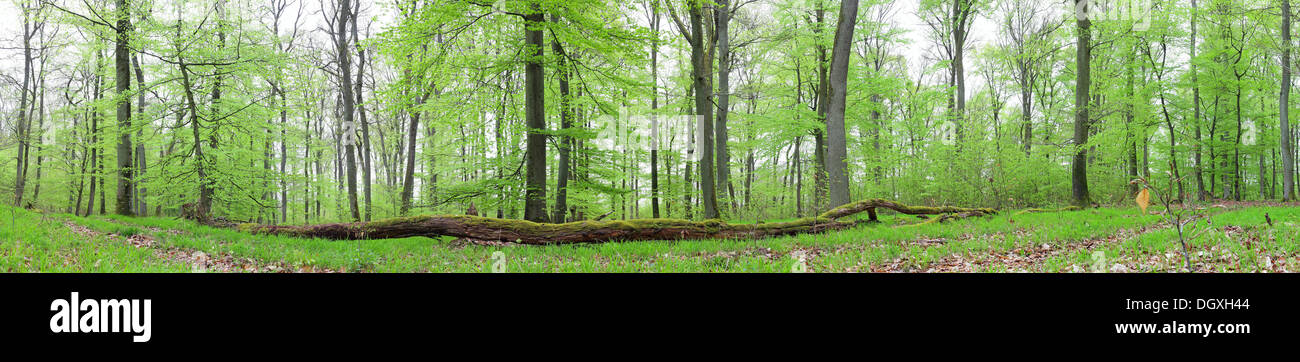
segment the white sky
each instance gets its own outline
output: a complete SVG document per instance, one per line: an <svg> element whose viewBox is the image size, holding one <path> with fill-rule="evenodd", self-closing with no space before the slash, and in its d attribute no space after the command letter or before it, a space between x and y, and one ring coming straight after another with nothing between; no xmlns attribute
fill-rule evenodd
<svg viewBox="0 0 1300 362"><path fill-rule="evenodd" d="M915 12L920 0L907 0L894 3L897 10L893 22L908 32L903 36L910 41L904 48L895 50L908 59L913 72L919 71L919 67L924 64L923 57L932 53L931 49L934 45L929 34L929 28ZM14 0L0 0L0 73L21 80L21 18ZM989 18L991 10L980 14L973 24L968 43L968 54L996 40L997 26ZM377 33L394 18L391 5L382 4L373 0L362 0L366 18L376 19L371 31ZM304 7L302 19L304 31L312 31L325 25L319 12L322 0L298 0L303 2ZM968 56L967 66L968 96L975 94L985 84L976 71L972 57ZM155 11L169 11L171 0L154 0ZM291 26L295 5L282 21L282 27ZM768 11L771 1L763 0L762 3L747 5L754 8ZM267 0L232 0L265 6ZM671 21L664 20L663 29L667 32L674 31ZM308 35L325 41L325 34L316 33ZM860 14L860 20L870 15L865 7ZM942 81L935 77L927 77L927 82ZM72 9L85 7L79 2L75 2ZM64 29L63 34L74 34L68 29ZM676 56L672 51L665 58ZM643 17L638 10L637 18ZM336 0L323 0L331 3ZM1 98L0 102L9 102Z"/></svg>

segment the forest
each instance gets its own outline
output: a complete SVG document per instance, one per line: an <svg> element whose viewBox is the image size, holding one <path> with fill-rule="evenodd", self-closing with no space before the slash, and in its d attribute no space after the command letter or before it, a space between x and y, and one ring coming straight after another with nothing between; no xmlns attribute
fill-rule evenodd
<svg viewBox="0 0 1300 362"><path fill-rule="evenodd" d="M17 212L61 215L85 235L131 237L170 227L287 240L446 236L458 247L466 239L483 259L503 242L548 244L558 240L750 239L775 234L802 240L814 232L845 240L890 239L950 240L973 229L1012 235L1020 226L1074 229L1026 241L1031 249L1095 238L1134 228L1137 243L1151 227L1175 249L1174 269L1191 258L1183 231L1186 220L1228 217L1243 235L1267 241L1250 265L1297 263L1296 136L1289 120L1294 62L1290 0L254 0L9 0L0 31L0 188L15 223ZM919 220L916 233L834 220L850 216L897 225ZM907 251L891 250L876 263L908 264L903 270L924 271L936 261L899 261ZM188 248L257 258L206 239ZM1232 231L1191 243L1191 251L1235 240ZM777 246L802 260L838 251ZM371 232L413 223L439 232ZM482 237L475 229L514 231L510 236ZM352 269L387 270L372 263L345 261ZM1107 227L1069 225L1086 215ZM558 223L598 222L583 228L559 229ZM365 231L336 231L361 224ZM355 242L338 252L358 252Z"/></svg>

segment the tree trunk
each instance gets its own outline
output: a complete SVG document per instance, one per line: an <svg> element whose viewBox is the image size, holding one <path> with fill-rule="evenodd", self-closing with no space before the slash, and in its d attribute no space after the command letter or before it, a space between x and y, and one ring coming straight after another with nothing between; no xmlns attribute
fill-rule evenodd
<svg viewBox="0 0 1300 362"><path fill-rule="evenodd" d="M1128 177L1126 181L1131 181L1136 180L1139 176L1138 167L1137 152L1136 131L1134 130L1136 101L1134 94L1134 68L1131 63L1133 60L1136 50L1136 46L1127 50L1129 55L1125 60L1124 66L1125 70L1125 84L1124 119L1125 132L1124 137L1125 146L1124 150L1127 160ZM1139 190L1139 183L1127 182L1129 191L1127 197L1135 197Z"/></svg>
<svg viewBox="0 0 1300 362"><path fill-rule="evenodd" d="M31 30L33 25L28 18L33 10L24 8L23 36L23 66L22 87L19 92L20 96L17 127L18 149L16 157L16 178L15 187L14 206L21 207L25 191L26 175L26 162L29 140L27 128L30 121L28 115L29 93L32 69L32 50L30 42L33 35Z"/></svg>
<svg viewBox="0 0 1300 362"><path fill-rule="evenodd" d="M1283 46L1281 86L1279 102L1279 110L1282 160L1283 168L1283 201L1290 201L1294 199L1293 191L1294 185L1294 163L1291 150L1293 141L1290 137L1289 112L1289 97L1291 82L1290 57L1291 53L1290 0L1282 0L1282 28Z"/></svg>
<svg viewBox="0 0 1300 362"><path fill-rule="evenodd" d="M115 213L119 215L130 216L134 215L131 205L133 189L131 185L134 181L132 175L133 150L130 132L131 122L131 106L130 97L126 94L131 91L131 80L130 51L129 44L131 27L127 0L116 0L116 28L115 67L117 108L116 115L118 127L117 158L118 177Z"/></svg>
<svg viewBox="0 0 1300 362"><path fill-rule="evenodd" d="M543 132L547 129L545 117L544 98L544 77L542 64L544 52L543 25L544 15L538 2L532 1L529 12L524 16L525 26L525 39L527 52L532 54L526 54L525 78L527 139L526 140L526 160L525 201L524 220L536 222L547 222L546 205L547 158L546 141L547 137Z"/></svg>
<svg viewBox="0 0 1300 362"><path fill-rule="evenodd" d="M1079 18L1077 22L1077 41L1075 107L1074 142L1075 151L1072 163L1072 170L1071 177L1074 202L1076 206L1087 207L1091 203L1087 182L1087 149L1086 145L1089 133L1089 113L1088 109L1090 82L1090 62L1091 38L1090 33L1091 21L1086 18ZM1078 0L1075 5L1086 6L1083 2L1088 0Z"/></svg>
<svg viewBox="0 0 1300 362"><path fill-rule="evenodd" d="M147 169L145 145L143 135L143 129L137 131L137 142L135 152L135 163L136 167L134 175L138 178L142 177L145 173ZM140 89L137 100L137 109L140 114L144 114L145 109L144 74L137 53L132 60L134 65L136 78L136 82ZM132 184L135 188L132 193L135 200L136 212L138 216L148 216L148 206L144 199L147 190L141 186L138 179Z"/></svg>
<svg viewBox="0 0 1300 362"><path fill-rule="evenodd" d="M89 216L92 213L96 203L95 199L99 175L98 171L99 161L99 128L101 113L94 107L90 107L91 117L89 132L91 136L89 160L90 165L89 168L92 174L88 177L89 185L87 205L85 216ZM101 74L103 62L102 59L102 52L96 50L95 55L95 83L93 89L93 100L97 102L98 100L102 99L102 92L103 82ZM186 90L190 89L187 85Z"/></svg>
<svg viewBox="0 0 1300 362"><path fill-rule="evenodd" d="M848 65L854 29L857 17L858 0L845 0L842 4L834 40L829 76L830 96L827 117L827 171L829 180L830 202L835 205L847 204L850 199L847 163L846 133L844 116L846 104Z"/></svg>
<svg viewBox="0 0 1300 362"><path fill-rule="evenodd" d="M728 118L730 94L730 40L728 28L730 20L730 8L727 0L719 0L716 14L717 24L716 22L718 57L718 88L717 115L715 127L716 159L717 176L716 187L726 192L725 199L730 201L723 204L730 204L734 212L736 199L734 192L730 192L729 171L730 160L728 145Z"/></svg>
<svg viewBox="0 0 1300 362"><path fill-rule="evenodd" d="M703 1L696 1L690 5L689 14L691 25L690 41L692 50L692 73L695 92L695 108L698 113L699 135L701 139L698 170L700 175L701 200L704 211L703 219L716 219L720 217L717 203L714 164L714 134L712 114L713 108L711 78L711 64L706 53L707 40L704 36L703 19L704 6Z"/></svg>
<svg viewBox="0 0 1300 362"><path fill-rule="evenodd" d="M401 208L399 214L404 215L408 214L412 204L412 199L414 191L414 173L415 167L417 134L419 131L419 124L422 112L416 109L423 103L423 95L421 101L408 110L410 120L408 124L406 149L405 156L405 166L403 178L403 187L401 197ZM419 80L411 84L418 91Z"/></svg>
<svg viewBox="0 0 1300 362"><path fill-rule="evenodd" d="M1029 156L1031 152L1033 130L1032 115L1032 94L1033 90L1027 81L1020 82L1021 98L1021 115L1023 127L1023 136L1022 141L1025 154ZM1022 80L1028 76L1022 74Z"/></svg>
<svg viewBox="0 0 1300 362"><path fill-rule="evenodd" d="M827 180L825 135L822 128L814 129L812 134L814 139L813 148L814 161L813 165L814 195L811 209L819 211L827 205L828 187ZM825 46L819 41L816 48L818 56L818 83L815 95L818 120L824 124L829 106L829 66ZM825 27L825 16L824 1L819 1L815 10L816 23L814 27L814 34L820 35Z"/></svg>
<svg viewBox="0 0 1300 362"><path fill-rule="evenodd" d="M956 131L958 141L962 140L964 133L964 126L966 103L966 85L964 67L964 46L967 36L966 31L972 9L970 7L974 6L970 0L953 0L953 24L952 29L954 55L952 61L955 89L955 100L957 112L956 117L957 124Z"/></svg>
<svg viewBox="0 0 1300 362"><path fill-rule="evenodd" d="M194 163L196 170L197 179L200 189L198 202L193 215L184 215L200 221L206 221L209 215L211 198L213 191L212 187L207 180L206 159L205 161L201 139L200 128L196 102L193 93L188 69L182 57L178 61L188 109L192 134ZM92 196L94 187L92 183Z"/></svg>
<svg viewBox="0 0 1300 362"><path fill-rule="evenodd" d="M659 164L658 159L659 137L659 121L657 111L659 106L658 89L658 68L660 16L657 2L652 6L652 17L650 24L653 36L651 43L652 92L651 117L651 145L650 149L651 185L651 200L652 218L661 218L659 203Z"/></svg>
<svg viewBox="0 0 1300 362"><path fill-rule="evenodd" d="M566 136L560 136L557 145L559 156L557 168L556 200L551 221L559 223L564 222L568 210L567 199L568 182L570 178L570 149L573 142L572 137ZM569 69L567 63L566 54L558 39L552 37L551 48L558 58L556 71L560 98L559 107L561 123L560 130L568 130L572 125L572 120L570 98ZM558 17L552 14L552 22L558 23Z"/></svg>
<svg viewBox="0 0 1300 362"><path fill-rule="evenodd" d="M370 221L372 213L372 196L371 175L373 167L370 136L369 128L365 106L363 100L363 89L366 60L365 47L358 47L358 65L355 88L356 105L359 116L359 120L362 137L362 146L359 151L362 161L362 185L364 189L364 212L363 216L365 221ZM351 33L354 42L359 44L360 40L356 14L360 8L360 0L354 4L353 15L349 18L352 28Z"/></svg>
<svg viewBox="0 0 1300 362"><path fill-rule="evenodd" d="M1197 186L1197 199L1200 201L1206 201L1208 195L1205 185L1203 174L1201 144L1202 135L1200 121L1201 117L1199 83L1197 77L1197 72L1195 61L1189 61L1191 77L1191 83L1193 98L1193 127L1194 133L1193 148L1194 164L1193 171ZM1196 59L1197 7L1197 0L1191 0L1190 40L1189 53L1191 59Z"/></svg>
<svg viewBox="0 0 1300 362"><path fill-rule="evenodd" d="M357 174L355 137L356 127L354 116L355 108L351 75L351 61L349 51L348 30L351 14L350 0L340 0L339 8L340 14L337 25L336 42L337 57L340 71L339 75L341 96L343 124L342 134L345 159L348 204L351 217L355 222L361 220L357 194Z"/></svg>
<svg viewBox="0 0 1300 362"><path fill-rule="evenodd" d="M648 240L724 239L752 239L775 236L825 232L850 228L858 222L842 222L836 220L863 212L874 213L877 208L884 208L911 215L933 215L956 214L963 216L980 216L994 214L996 210L985 208L938 207L912 206L881 199L869 199L843 205L814 217L803 218L788 222L732 225L719 220L693 221L674 219L646 219L615 221L582 221L559 224L488 218L468 215L442 216L417 216L365 222L303 226L266 226L247 224L239 226L242 231L260 234L271 234L339 240L368 240L424 236L428 237L451 236L485 241L510 242L533 245L547 245Z"/></svg>

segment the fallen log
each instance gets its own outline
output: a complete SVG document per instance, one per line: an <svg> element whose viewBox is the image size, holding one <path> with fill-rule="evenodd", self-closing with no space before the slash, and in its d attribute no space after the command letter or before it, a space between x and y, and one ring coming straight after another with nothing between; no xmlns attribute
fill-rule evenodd
<svg viewBox="0 0 1300 362"><path fill-rule="evenodd" d="M1043 209L1035 208L1027 209L1017 212L1012 216L1017 216L1030 213L1049 213L1071 211L1078 211L1083 209L1078 206L1068 206L1063 208L1055 209Z"/></svg>
<svg viewBox="0 0 1300 362"><path fill-rule="evenodd" d="M300 226L282 226L243 224L238 229L251 233L340 240L386 239L419 236L433 237L450 236L470 239L540 245L583 243L600 243L614 241L706 239L752 239L775 236L815 233L846 229L859 223L855 221L838 221L838 219L868 211L874 221L875 208L884 208L911 215L961 213L974 216L993 214L996 210L985 208L936 207L913 206L882 199L868 199L840 206L815 217L809 217L787 222L755 224L731 224L715 219L700 221L677 219L644 219L601 221L579 221L560 224L538 223L522 220L488 218L468 215L420 216L403 217L367 222L327 224Z"/></svg>
<svg viewBox="0 0 1300 362"><path fill-rule="evenodd" d="M977 211L971 212L948 213L932 218L925 217L924 215L917 215L925 219L925 221L914 223L901 225L897 227L912 227L931 224L942 223L951 220L963 219L971 217L977 217L986 215L982 212Z"/></svg>

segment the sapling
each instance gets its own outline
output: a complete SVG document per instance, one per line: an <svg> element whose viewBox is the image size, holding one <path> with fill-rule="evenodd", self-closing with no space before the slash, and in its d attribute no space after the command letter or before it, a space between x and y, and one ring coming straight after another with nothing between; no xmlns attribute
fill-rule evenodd
<svg viewBox="0 0 1300 362"><path fill-rule="evenodd" d="M1185 264L1186 270L1190 272L1192 267L1191 266L1187 243L1188 236L1186 235L1184 229L1185 225L1195 220L1197 215L1185 218L1183 213L1196 211L1188 209L1184 203L1179 200L1178 205L1181 207L1174 209L1174 200L1167 193L1163 192L1142 177L1130 181L1131 184L1141 184L1144 188L1143 192L1149 192L1155 196L1156 201L1165 207L1165 219L1174 225L1178 235ZM1145 215L1145 204L1147 200L1141 192L1138 201ZM1182 177L1170 180L1170 184L1181 182ZM1199 236L1199 229L1196 233L1192 233L1191 239Z"/></svg>

